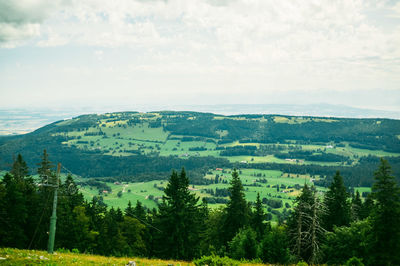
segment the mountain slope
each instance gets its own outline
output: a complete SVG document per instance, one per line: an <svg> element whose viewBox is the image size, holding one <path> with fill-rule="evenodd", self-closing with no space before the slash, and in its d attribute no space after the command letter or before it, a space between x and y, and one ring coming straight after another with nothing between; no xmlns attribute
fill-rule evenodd
<svg viewBox="0 0 400 266"><path fill-rule="evenodd" d="M55 122L26 135L0 138L0 166L3 170L8 168L16 154L21 153L33 169L39 161L42 150L46 149L54 162L60 162L76 174L89 177L98 176L118 176L133 177L137 180L157 179L167 176L172 168L178 169L184 166L193 173L193 179L201 180L202 175L210 168L235 166L246 167L250 164L254 167L271 168L278 169L284 167L301 171L301 167L307 171L318 169L320 175L328 175L336 169L344 169L353 168L378 159L365 156L382 156L391 157L396 166L400 152L400 121L389 119L362 119L284 116L278 115L245 115L225 116L208 113L163 111L146 113L129 112L83 115L72 119Z"/></svg>

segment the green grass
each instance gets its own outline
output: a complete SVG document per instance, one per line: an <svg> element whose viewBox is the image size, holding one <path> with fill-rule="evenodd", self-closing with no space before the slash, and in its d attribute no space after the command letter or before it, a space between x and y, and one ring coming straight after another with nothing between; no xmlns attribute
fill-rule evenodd
<svg viewBox="0 0 400 266"><path fill-rule="evenodd" d="M369 187L357 187L353 189L356 191L354 192L358 191L361 195L363 192L369 192L369 193L371 192L371 188Z"/></svg>
<svg viewBox="0 0 400 266"><path fill-rule="evenodd" d="M166 265L186 266L194 265L194 263L190 261L167 260L142 258L136 257L110 257L88 254L79 254L66 251L56 251L52 254L47 253L46 251L32 250L27 250L8 248L0 248L0 265L34 265L38 264L51 265L127 265L130 261L134 261L139 266L159 266ZM265 265L258 262L238 261L230 260L237 265L251 266Z"/></svg>
<svg viewBox="0 0 400 266"><path fill-rule="evenodd" d="M187 158L193 156L211 156L225 158L232 162L261 163L300 164L308 165L313 164L325 166L340 166L345 164L338 162L317 162L313 161L293 162L277 158L272 155L262 156L219 156L220 151L216 150L218 139L212 139L214 142L198 141L194 141L184 142L179 139L188 136L172 135L161 127L157 128L153 128L149 127L149 121L153 120L161 115L155 113L146 117L145 113L135 115L140 118L142 122L138 124L131 126L127 124L127 120L123 120L121 115L119 121L107 122L107 119L102 119L96 127L91 127L86 130L80 131L74 131L56 134L75 138L62 143L65 145L72 146L86 150L99 150L108 155L119 156L127 156L135 154L140 150L141 154L152 155L158 154L161 156L177 156L183 158ZM394 153L376 150L359 149L351 147L346 142L344 147L338 147L328 148L328 143L324 145L319 144L299 145L294 140L292 144L306 151L333 153L347 157L353 161L353 165L357 164L359 157L371 155L382 157L389 156L400 156L400 153ZM280 123L290 123L295 124L313 121L317 118L305 118L299 117L289 118L277 116L273 119ZM249 143L240 143L237 141L225 144L219 146L230 147L241 145L251 145L259 147L262 145L273 145L271 144ZM85 136L85 133L101 132L100 130L106 134L106 136L99 135L93 136ZM208 149L204 151L190 151L189 148L202 147ZM320 122L333 122L336 120L328 119L316 119ZM230 133L226 131L215 132L221 136L225 136ZM286 149L282 152L289 150L289 144L278 144ZM73 122L69 121L60 122L59 125ZM215 116L216 119L227 119L227 118Z"/></svg>
<svg viewBox="0 0 400 266"><path fill-rule="evenodd" d="M0 258L1 256L0 265L33 265L37 264L52 265L125 265L130 261L135 261L137 266L152 265L156 266L161 265L195 265L191 262L177 261L170 260L150 259L134 257L129 258L127 257L109 257L87 254L79 254L67 252L55 252L51 255L45 251L31 250L24 250L8 248L0 248Z"/></svg>
<svg viewBox="0 0 400 266"><path fill-rule="evenodd" d="M370 150L364 149L354 148L350 146L346 146L346 150L350 152L359 156L366 156L371 155L381 157L400 156L400 153L395 153L378 150Z"/></svg>
<svg viewBox="0 0 400 266"><path fill-rule="evenodd" d="M261 198L271 198L283 201L283 206L277 210L282 212L287 202L292 209L295 197L300 194L300 190L293 188L296 184L302 186L306 183L312 186L311 177L308 175L298 175L283 173L281 171L271 170L245 169L241 169L239 175L244 186L246 200L255 202L258 192ZM157 206L155 201L149 199L149 195L153 195L153 197L161 199L163 192L153 186L165 187L168 181L156 180L158 181L140 182L117 185L113 183L107 183L112 189L112 193L102 194L104 201L109 207L120 208L124 210L127 206L129 199L134 205L138 199L148 208L153 208ZM200 198L213 196L205 192L206 189L226 189L230 187L229 182L231 178L232 169L224 169L223 171L212 170L203 178L214 180L216 175L219 175L220 181L218 184L200 185L190 185L190 189ZM98 195L98 189L86 186L80 189L86 199L90 200L94 196ZM267 179L267 183L258 183L262 186L248 186L257 183L256 179L263 179ZM209 204L209 207L214 209L225 205L223 204ZM117 196L118 192L123 190L124 185L126 189L121 198ZM317 187L317 191L326 191L326 188L321 187ZM283 183L286 187L291 186L292 188L280 188ZM277 190L276 185L280 186L279 192ZM222 180L227 182L222 184ZM275 215L272 219L276 220ZM266 210L268 206L264 205ZM367 188L362 188L363 191Z"/></svg>
<svg viewBox="0 0 400 266"><path fill-rule="evenodd" d="M111 193L102 193L104 201L108 206L118 208L125 209L129 201L131 201L133 205L138 201L142 202L145 206L151 209L156 207L157 205L154 200L149 199L149 195L153 195L155 197L162 197L163 193L162 191L154 187L155 183L158 187L166 185L166 181L150 181L148 182L141 182L118 185L108 182L107 185L111 187L112 191ZM90 199L94 197L99 195L97 188L86 186L80 188L80 190L86 199ZM119 191L125 191L122 193L122 197L118 197L117 195Z"/></svg>

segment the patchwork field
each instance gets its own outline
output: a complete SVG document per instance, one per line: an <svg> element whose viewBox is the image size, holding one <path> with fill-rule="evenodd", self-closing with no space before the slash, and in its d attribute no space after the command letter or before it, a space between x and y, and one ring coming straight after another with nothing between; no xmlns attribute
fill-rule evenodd
<svg viewBox="0 0 400 266"><path fill-rule="evenodd" d="M258 192L263 201L266 212L271 212L273 221L277 221L278 217L276 212L285 213L292 209L296 196L298 196L302 187L305 184L312 186L314 181L319 180L318 176L288 174L280 171L272 170L246 169L240 169L239 174L244 187L246 199L251 202L255 202ZM111 190L100 190L95 187L86 185L80 187L80 190L88 200L95 196L101 196L104 202L110 207L125 209L129 200L134 205L138 201L142 202L149 209L155 208L162 199L163 193L163 189L167 184L168 180L156 180L158 181L138 182L104 182ZM208 185L190 185L189 189L195 193L201 199L206 197L210 208L217 208L223 205L228 199L227 191L231 177L232 169L209 170L204 178L213 182ZM370 192L371 189L366 187L358 187L354 189L360 192ZM322 192L327 191L325 187L316 186L317 191Z"/></svg>
<svg viewBox="0 0 400 266"><path fill-rule="evenodd" d="M137 154L155 156L174 156L185 158L196 156L212 156L222 158L226 158L231 162L256 163L284 163L306 165L313 164L326 166L355 165L361 156L400 156L400 153L356 148L351 146L349 142L343 141L338 145L332 142L317 144L306 144L293 140L288 139L283 143L268 144L264 143L231 141L221 143L220 138L229 135L229 130L216 130L217 137L201 137L193 135L180 135L166 130L162 122L155 123L162 116L157 113L147 114L131 114L136 119L134 123L115 114L110 118L99 119L96 124L86 128L71 130L67 132L52 134L55 136L60 135L69 139L61 143L69 147L76 147L83 150L97 151L107 155L118 156L128 156ZM282 124L286 123L292 125L314 122L335 123L339 120L331 119L316 118L288 117L277 116L272 118L275 123ZM310 160L306 157L299 155L296 159L292 156L276 158L276 153L287 154L294 151L310 152L311 155L321 155L332 154L344 157L336 157L338 161L326 161ZM241 147L252 146L259 150L267 150L266 154L240 155L221 155L221 150ZM237 117L230 118L215 115L214 120L222 121L231 119L235 121L249 121L243 118ZM74 123L74 119L58 123L57 126L65 126ZM266 119L260 118L252 120L267 124ZM188 116L187 121L196 119Z"/></svg>
<svg viewBox="0 0 400 266"><path fill-rule="evenodd" d="M79 179L81 191L88 200L99 195L107 205L125 209L129 200L134 204L139 200L149 208L154 208L161 199L167 181L158 179L165 179L172 168L179 169L184 166L187 171L193 173L193 184L209 184L205 185L191 185L191 189L201 198L207 198L210 206L214 208L225 204L228 198L227 190L231 176L231 168L239 168L247 199L253 202L259 192L266 208L272 213L283 213L292 209L294 200L303 185L315 183L318 191L324 191L334 173L340 169L346 185L362 192L368 192L380 157L386 157L393 167L395 176L400 170L400 121L388 119L362 119L309 117L274 115L243 115L227 116L205 113L164 111L147 113L127 112L85 115L53 123L27 135L0 139L0 169L8 169L12 162L12 156L21 152L31 169L36 169L44 148L49 151L51 161L59 162L71 172L86 178ZM113 182L104 182L105 178Z"/></svg>

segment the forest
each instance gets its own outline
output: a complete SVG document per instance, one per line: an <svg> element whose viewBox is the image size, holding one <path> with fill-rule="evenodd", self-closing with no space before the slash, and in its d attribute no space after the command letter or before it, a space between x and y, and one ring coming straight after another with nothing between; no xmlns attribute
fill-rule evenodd
<svg viewBox="0 0 400 266"><path fill-rule="evenodd" d="M225 116L208 113L163 111L144 113L130 112L84 115L70 119L55 122L24 135L0 137L0 169L5 170L9 168L18 153L23 154L28 166L32 169L40 158L40 153L45 149L51 154L54 161L60 162L75 174L86 178L93 177L115 178L116 180L137 181L161 180L169 176L171 169L180 169L183 165L189 174L190 182L194 184L201 184L206 181L202 178L209 168L252 168L278 170L289 173L317 175L328 178L319 182L327 185L337 169L344 174L345 186L372 186L373 180L370 174L378 165L380 157L385 157L391 165L396 176L400 177L400 140L399 135L400 121L391 119L362 119L268 115L247 115Z"/></svg>
<svg viewBox="0 0 400 266"><path fill-rule="evenodd" d="M228 190L213 193L228 193L229 199L221 208L209 209L207 200L200 201L189 189L189 176L184 169L171 172L160 204L155 209L147 209L139 202L128 202L125 209L108 208L100 198L95 197L90 201L85 201L71 175L61 183L45 151L34 169L30 170L24 158L19 154L12 163L11 170L4 174L0 183L0 246L24 249L46 249L54 186L58 188L57 223L55 249L112 256L138 256L152 258L177 259L189 261L200 258L205 261L223 257L259 261L266 263L283 264L306 262L310 264L387 265L400 265L400 187L392 173L390 164L382 158L375 169L368 173L373 180L372 191L364 200L358 193L350 193L345 186L341 172L337 171L331 176L326 193L317 192L315 188L305 184L297 198L292 212L273 226L267 219L268 214L263 207L263 201L269 205L278 205L282 202L259 198L253 204L246 200L243 185L238 171L233 171ZM37 172L39 178L33 178L30 172Z"/></svg>

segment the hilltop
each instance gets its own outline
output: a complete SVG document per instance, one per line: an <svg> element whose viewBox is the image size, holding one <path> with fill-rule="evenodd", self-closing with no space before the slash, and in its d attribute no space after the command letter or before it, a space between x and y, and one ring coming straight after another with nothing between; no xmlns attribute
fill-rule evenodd
<svg viewBox="0 0 400 266"><path fill-rule="evenodd" d="M172 168L179 169L183 166L191 172L191 180L196 183L202 183L202 178L209 169L234 167L279 170L295 174L310 174L330 177L337 170L344 171L348 177L346 181L350 186L370 185L372 179L364 174L375 168L379 157L388 157L395 171L399 170L400 142L400 121L391 119L362 119L273 115L238 115L226 116L209 113L164 111L143 113L135 112L125 112L84 115L70 119L55 122L28 134L0 138L0 169L8 169L13 157L19 153L23 154L31 168L35 168L40 159L41 152L46 149L54 162L60 162L73 173L83 177L116 177L131 181L166 179Z"/></svg>

